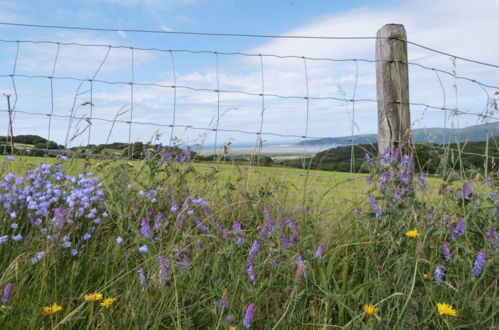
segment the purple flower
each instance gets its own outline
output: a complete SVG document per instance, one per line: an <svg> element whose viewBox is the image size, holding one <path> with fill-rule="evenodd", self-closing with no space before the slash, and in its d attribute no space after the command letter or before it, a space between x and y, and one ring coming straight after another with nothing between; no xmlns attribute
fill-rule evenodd
<svg viewBox="0 0 499 330"><path fill-rule="evenodd" d="M445 272L445 267L442 265L438 265L435 267L434 274L434 279L436 284L438 285L440 284L442 280L445 275L444 270Z"/></svg>
<svg viewBox="0 0 499 330"><path fill-rule="evenodd" d="M218 309L221 310L223 308L229 308L228 293L227 289L225 289L222 294L222 298L221 299L218 303Z"/></svg>
<svg viewBox="0 0 499 330"><path fill-rule="evenodd" d="M324 247L324 243L320 243L315 253L315 257L317 258L321 258L323 253Z"/></svg>
<svg viewBox="0 0 499 330"><path fill-rule="evenodd" d="M209 228L206 227L199 218L196 218L194 221L196 225L196 227L207 233L211 232L210 231Z"/></svg>
<svg viewBox="0 0 499 330"><path fill-rule="evenodd" d="M184 256L182 260L182 264L185 270L186 269L188 268L190 263L190 259L189 256Z"/></svg>
<svg viewBox="0 0 499 330"><path fill-rule="evenodd" d="M404 168L408 168L410 165L410 157L408 155L404 155L402 159L401 163Z"/></svg>
<svg viewBox="0 0 499 330"><path fill-rule="evenodd" d="M472 272L472 278L475 279L481 274L485 260L485 253L481 252L479 252L476 257L476 258Z"/></svg>
<svg viewBox="0 0 499 330"><path fill-rule="evenodd" d="M163 279L163 280L168 287L171 283L169 275L169 272L170 262L165 256L161 255L158 258L158 259L160 266L160 274Z"/></svg>
<svg viewBox="0 0 499 330"><path fill-rule="evenodd" d="M85 241L90 239L91 237L92 236L88 233L85 233L83 237L83 241L84 239Z"/></svg>
<svg viewBox="0 0 499 330"><path fill-rule="evenodd" d="M232 324L233 320L234 320L232 315L227 315L226 319L226 323L229 325Z"/></svg>
<svg viewBox="0 0 499 330"><path fill-rule="evenodd" d="M448 242L444 242L442 246L442 253L445 260L449 260L451 256L448 244L446 243Z"/></svg>
<svg viewBox="0 0 499 330"><path fill-rule="evenodd" d="M8 156L7 159L9 161L14 161L14 157L12 156Z"/></svg>
<svg viewBox="0 0 499 330"><path fill-rule="evenodd" d="M120 245L123 243L124 239L123 238L119 236L119 237L116 238L116 242L119 246Z"/></svg>
<svg viewBox="0 0 499 330"><path fill-rule="evenodd" d="M255 304L249 304L247 308L245 314L243 322L243 326L247 328L250 328L254 315Z"/></svg>
<svg viewBox="0 0 499 330"><path fill-rule="evenodd" d="M143 268L139 268L137 271L139 280L139 283L142 288L141 291L144 291L146 283L146 277L145 272Z"/></svg>
<svg viewBox="0 0 499 330"><path fill-rule="evenodd" d="M376 204L376 199L372 196L368 196L368 199L370 204L371 210L375 213L375 217L377 220L381 220L382 214L382 207Z"/></svg>
<svg viewBox="0 0 499 330"><path fill-rule="evenodd" d="M24 237L20 234L13 236L13 240L18 242L22 240L23 238Z"/></svg>
<svg viewBox="0 0 499 330"><path fill-rule="evenodd" d="M422 188L425 185L426 181L426 174L424 172L420 172L419 177L419 184Z"/></svg>
<svg viewBox="0 0 499 330"><path fill-rule="evenodd" d="M144 245L138 248L139 252L143 253L147 253L148 251L148 246L146 245Z"/></svg>
<svg viewBox="0 0 499 330"><path fill-rule="evenodd" d="M272 235L274 231L275 227L274 221L271 219L269 219L262 227L260 231L260 236L261 238L265 238L268 235Z"/></svg>
<svg viewBox="0 0 499 330"><path fill-rule="evenodd" d="M6 284L3 290L2 300L2 304L7 304L11 296L12 292L13 284Z"/></svg>
<svg viewBox="0 0 499 330"><path fill-rule="evenodd" d="M252 261L257 256L260 245L260 242L257 240L256 239L253 243L253 244L249 253L249 260Z"/></svg>
<svg viewBox="0 0 499 330"><path fill-rule="evenodd" d="M464 219L461 218L455 226L455 228L453 229L451 229L451 235L454 237L458 237L464 235L465 231Z"/></svg>
<svg viewBox="0 0 499 330"><path fill-rule="evenodd" d="M469 200L472 192L473 182L474 181L469 180L469 181L463 184L463 190L459 197Z"/></svg>
<svg viewBox="0 0 499 330"><path fill-rule="evenodd" d="M256 284L256 280L255 277L253 264L248 259L247 264L247 273L250 279L254 286Z"/></svg>
<svg viewBox="0 0 499 330"><path fill-rule="evenodd" d="M371 176L367 176L366 178L366 182L368 185L372 185L373 181L373 180Z"/></svg>
<svg viewBox="0 0 499 330"><path fill-rule="evenodd" d="M495 227L491 227L486 233L485 235L489 238L490 242L490 245L493 250L498 250L499 248L499 243L498 245L499 239L496 235L496 229Z"/></svg>
<svg viewBox="0 0 499 330"><path fill-rule="evenodd" d="M150 228L149 219L147 218L145 218L141 220L141 226L140 231L143 237L148 238L150 237Z"/></svg>
<svg viewBox="0 0 499 330"><path fill-rule="evenodd" d="M354 213L355 217L359 218L361 214L360 209L356 207L354 210Z"/></svg>
<svg viewBox="0 0 499 330"><path fill-rule="evenodd" d="M268 219L269 217L269 215L270 211L268 206L266 204L264 207L263 214L265 219Z"/></svg>
<svg viewBox="0 0 499 330"><path fill-rule="evenodd" d="M36 264L38 262L46 256L46 253L43 251L41 251L37 253L35 257L31 259L32 264Z"/></svg>
<svg viewBox="0 0 499 330"><path fill-rule="evenodd" d="M76 249L72 249L71 248L70 253L72 256L76 256L78 252L78 250Z"/></svg>

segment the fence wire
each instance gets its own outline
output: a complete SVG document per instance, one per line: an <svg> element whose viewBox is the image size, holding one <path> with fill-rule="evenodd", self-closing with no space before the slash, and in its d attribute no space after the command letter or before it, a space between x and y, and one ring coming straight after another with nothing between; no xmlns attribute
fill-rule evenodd
<svg viewBox="0 0 499 330"><path fill-rule="evenodd" d="M470 77L456 74L456 60L495 69L498 65L466 58L441 51L407 40L402 40L411 45L436 54L448 56L453 59L454 71L432 67L412 61L392 61L364 58L337 58L304 56L293 54L289 55L240 52L228 52L213 50L146 48L127 45L67 42L48 40L16 40L0 39L0 43L17 45L13 65L11 72L0 72L0 78L10 78L15 101L11 107L0 111L12 115L21 114L31 116L48 118L47 137L47 147L43 150L47 153L63 152L49 149L49 144L53 136L53 118L68 119L68 124L65 140L65 148L77 136L87 133L87 147L92 143L92 124L96 122L104 122L112 125L106 140L107 145L112 131L117 123L128 125L128 159L133 156L133 127L137 125L170 129L169 143L173 146L176 128L209 132L214 132L214 154L220 157L219 132L252 135L257 139L252 153L256 158L259 166L263 150L264 136L301 139L303 143L303 151L301 156L303 173L292 173L259 169L251 169L257 173L263 173L304 176L305 191L307 177L330 178L351 180L355 171L355 148L356 108L356 104L385 102L419 108L442 111L446 130L448 117L457 118L462 115L474 116L478 122L483 120L487 126L491 120L499 120L494 111L490 111L492 89L499 90L499 86ZM313 174L309 172L313 160L308 153L308 140L325 140L331 136L309 135L311 116L311 101L337 101L348 105L350 120L350 139L344 139L345 145L350 145L350 176L346 177ZM403 102L401 94L398 100L383 100L372 98L358 97L359 63L375 64L379 62L396 62L397 66L406 65L434 73L435 78L442 90L442 104L438 105L421 102ZM339 97L331 95L322 96L313 94L308 64L312 62L354 63L354 85L351 97ZM163 31L132 29L113 29L88 27L38 25L0 22L0 26L12 26L45 29L55 29L112 32L123 32L159 34L196 35L206 37L340 40L376 40L380 37L355 37L271 35L249 34ZM243 89L223 89L220 83L220 56L233 56L259 59L261 90L257 92ZM265 59L280 60L293 59L303 61L304 87L304 95L271 93L266 90ZM221 127L221 97L225 94L234 94L260 98L258 126L256 130L225 128ZM179 102L177 90L216 93L216 113L213 120L214 125L198 126L187 124L178 124L177 119ZM272 99L283 100L304 100L303 110L305 116L303 134L292 133L281 133L265 129L266 102ZM171 120L163 122L137 120L134 114L136 110L135 87L155 87L172 91L172 111ZM202 87L178 83L176 57L184 54L201 55L214 55L216 88ZM71 46L90 48L105 48L106 52L91 75L83 77L62 74L57 72L61 51L65 47ZM146 82L136 80L136 51L147 52L159 52L168 54L172 71L173 84L168 84L152 81ZM21 44L52 45L57 47L53 60L51 73L47 75L33 74L24 74L17 71ZM94 116L94 103L95 83L111 86L129 86L129 104L120 108L113 119ZM48 111L36 111L17 107L19 95L16 83L17 79L48 80L50 84L50 106ZM130 53L130 80L113 80L98 78L99 74L108 61L110 53L114 49L128 49ZM483 90L486 106L478 113L459 108L457 86L460 81L471 83ZM73 81L79 84L74 96L70 114L55 114L54 81ZM449 142L444 133L444 142L440 145L424 144L433 149L452 151L484 158L486 175L489 159L496 161L499 157L490 156L488 150L488 139L484 154L463 151L449 148ZM440 74L453 78L456 102L454 107L449 107L445 87ZM89 83L89 104L77 104L78 97L85 93L81 90L84 83ZM77 115L79 106L89 105L89 115ZM77 127L81 123L87 123L83 129L77 129L71 137L71 127ZM85 156L104 158L107 156L89 153L80 153ZM127 112L129 116L128 120L121 119ZM117 159L115 155L108 159ZM34 150L41 150L37 148L28 148ZM6 145L0 145L5 149Z"/></svg>

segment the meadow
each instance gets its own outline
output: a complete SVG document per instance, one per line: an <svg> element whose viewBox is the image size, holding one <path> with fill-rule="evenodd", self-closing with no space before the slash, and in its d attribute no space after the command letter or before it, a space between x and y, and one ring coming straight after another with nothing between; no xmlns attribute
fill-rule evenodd
<svg viewBox="0 0 499 330"><path fill-rule="evenodd" d="M466 177L458 170L450 169L444 177L433 178L412 169L409 157L396 153L365 157L371 173L367 175L290 169L193 163L188 152L176 154L159 146L147 149L145 161L90 160L61 158L1 157L0 210L0 287L1 292L0 324L3 329L328 329L336 328L369 329L495 329L498 322L498 258L499 241L496 231L499 201L497 178L479 176Z"/></svg>

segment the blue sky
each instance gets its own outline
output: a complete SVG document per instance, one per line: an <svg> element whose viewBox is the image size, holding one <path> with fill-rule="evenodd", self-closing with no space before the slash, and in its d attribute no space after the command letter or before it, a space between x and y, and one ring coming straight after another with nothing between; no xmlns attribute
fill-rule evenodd
<svg viewBox="0 0 499 330"><path fill-rule="evenodd" d="M380 26L392 22L404 24L410 40L451 53L493 63L499 63L499 45L495 41L499 24L490 14L499 10L499 2L482 0L472 2L444 0L380 1L306 1L164 0L44 1L0 1L0 21L35 24L87 26L110 28L282 35L347 36L374 36ZM374 59L374 40L317 40L216 37L40 29L0 26L0 39L64 42L75 42L83 44L120 45L149 48L200 50L337 58L357 58ZM79 117L89 117L90 108L80 105L93 98L93 116L111 120L122 110L121 120L128 120L130 115L130 87L126 85L93 84L54 79L51 91L48 79L15 77L17 96L16 111L51 113L53 92L53 113L63 116L51 120L51 139L73 146L116 141L129 141L128 124L93 121L90 126L84 119L71 121L65 117L72 113ZM187 144L215 145L214 131L188 128L214 128L218 111L221 115L218 128L256 132L260 129L262 97L227 93L205 92L178 89L175 100L172 89L150 86L134 86L133 121L167 125L172 123L174 101L176 111L174 136ZM173 86L175 77L178 85L211 90L238 90L259 94L262 88L261 64L258 57L218 55L218 85L217 84L217 55L173 52L174 67L169 52L134 51L134 81ZM307 84L304 68L307 64L309 96L348 98L376 98L374 63L331 62L263 57L265 94L306 96ZM288 100L266 97L262 131L284 135L341 136L351 134L353 104L329 100L311 100L308 105L309 121L306 127L307 103L303 100ZM441 75L443 90L434 72L410 67L411 101L452 108L456 106L464 111L478 113L483 111L487 101L486 92L466 81L457 81L457 94L452 77ZM95 74L107 51L106 47L60 46L54 76L87 79ZM453 71L498 87L498 69L457 61L455 67L449 57L409 46L409 61ZM16 74L49 76L53 70L57 44L20 43ZM415 106L411 109L413 128L438 127L465 126L479 123L476 116L446 117L442 112ZM96 80L128 82L131 78L131 50L113 48L96 76ZM13 133L48 135L48 117L16 113ZM376 103L355 102L355 134L376 132ZM160 142L170 143L171 128L137 124L132 126L130 140L146 141L158 133ZM0 76L12 73L17 44L1 42ZM256 135L230 131L217 133L217 146L232 140L235 144L255 141ZM1 92L15 94L10 77L2 77L0 81ZM299 138L264 135L263 139L270 142L299 141ZM7 113L1 112L0 130L7 132Z"/></svg>

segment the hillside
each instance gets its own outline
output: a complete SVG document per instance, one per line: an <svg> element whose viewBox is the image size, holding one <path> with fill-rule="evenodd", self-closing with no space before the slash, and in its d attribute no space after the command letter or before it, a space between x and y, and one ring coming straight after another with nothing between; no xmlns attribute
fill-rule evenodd
<svg viewBox="0 0 499 330"><path fill-rule="evenodd" d="M415 143L427 142L437 144L460 142L476 142L485 141L487 137L486 128L486 124L482 124L458 129L446 128L437 128L413 129L413 139ZM321 145L335 146L350 145L352 138L349 136L344 136L342 137L334 137L314 140L302 141L295 145ZM377 139L376 134L364 134L353 136L354 144L367 144L376 143ZM488 125L489 132L489 136L499 136L499 122L495 122Z"/></svg>

